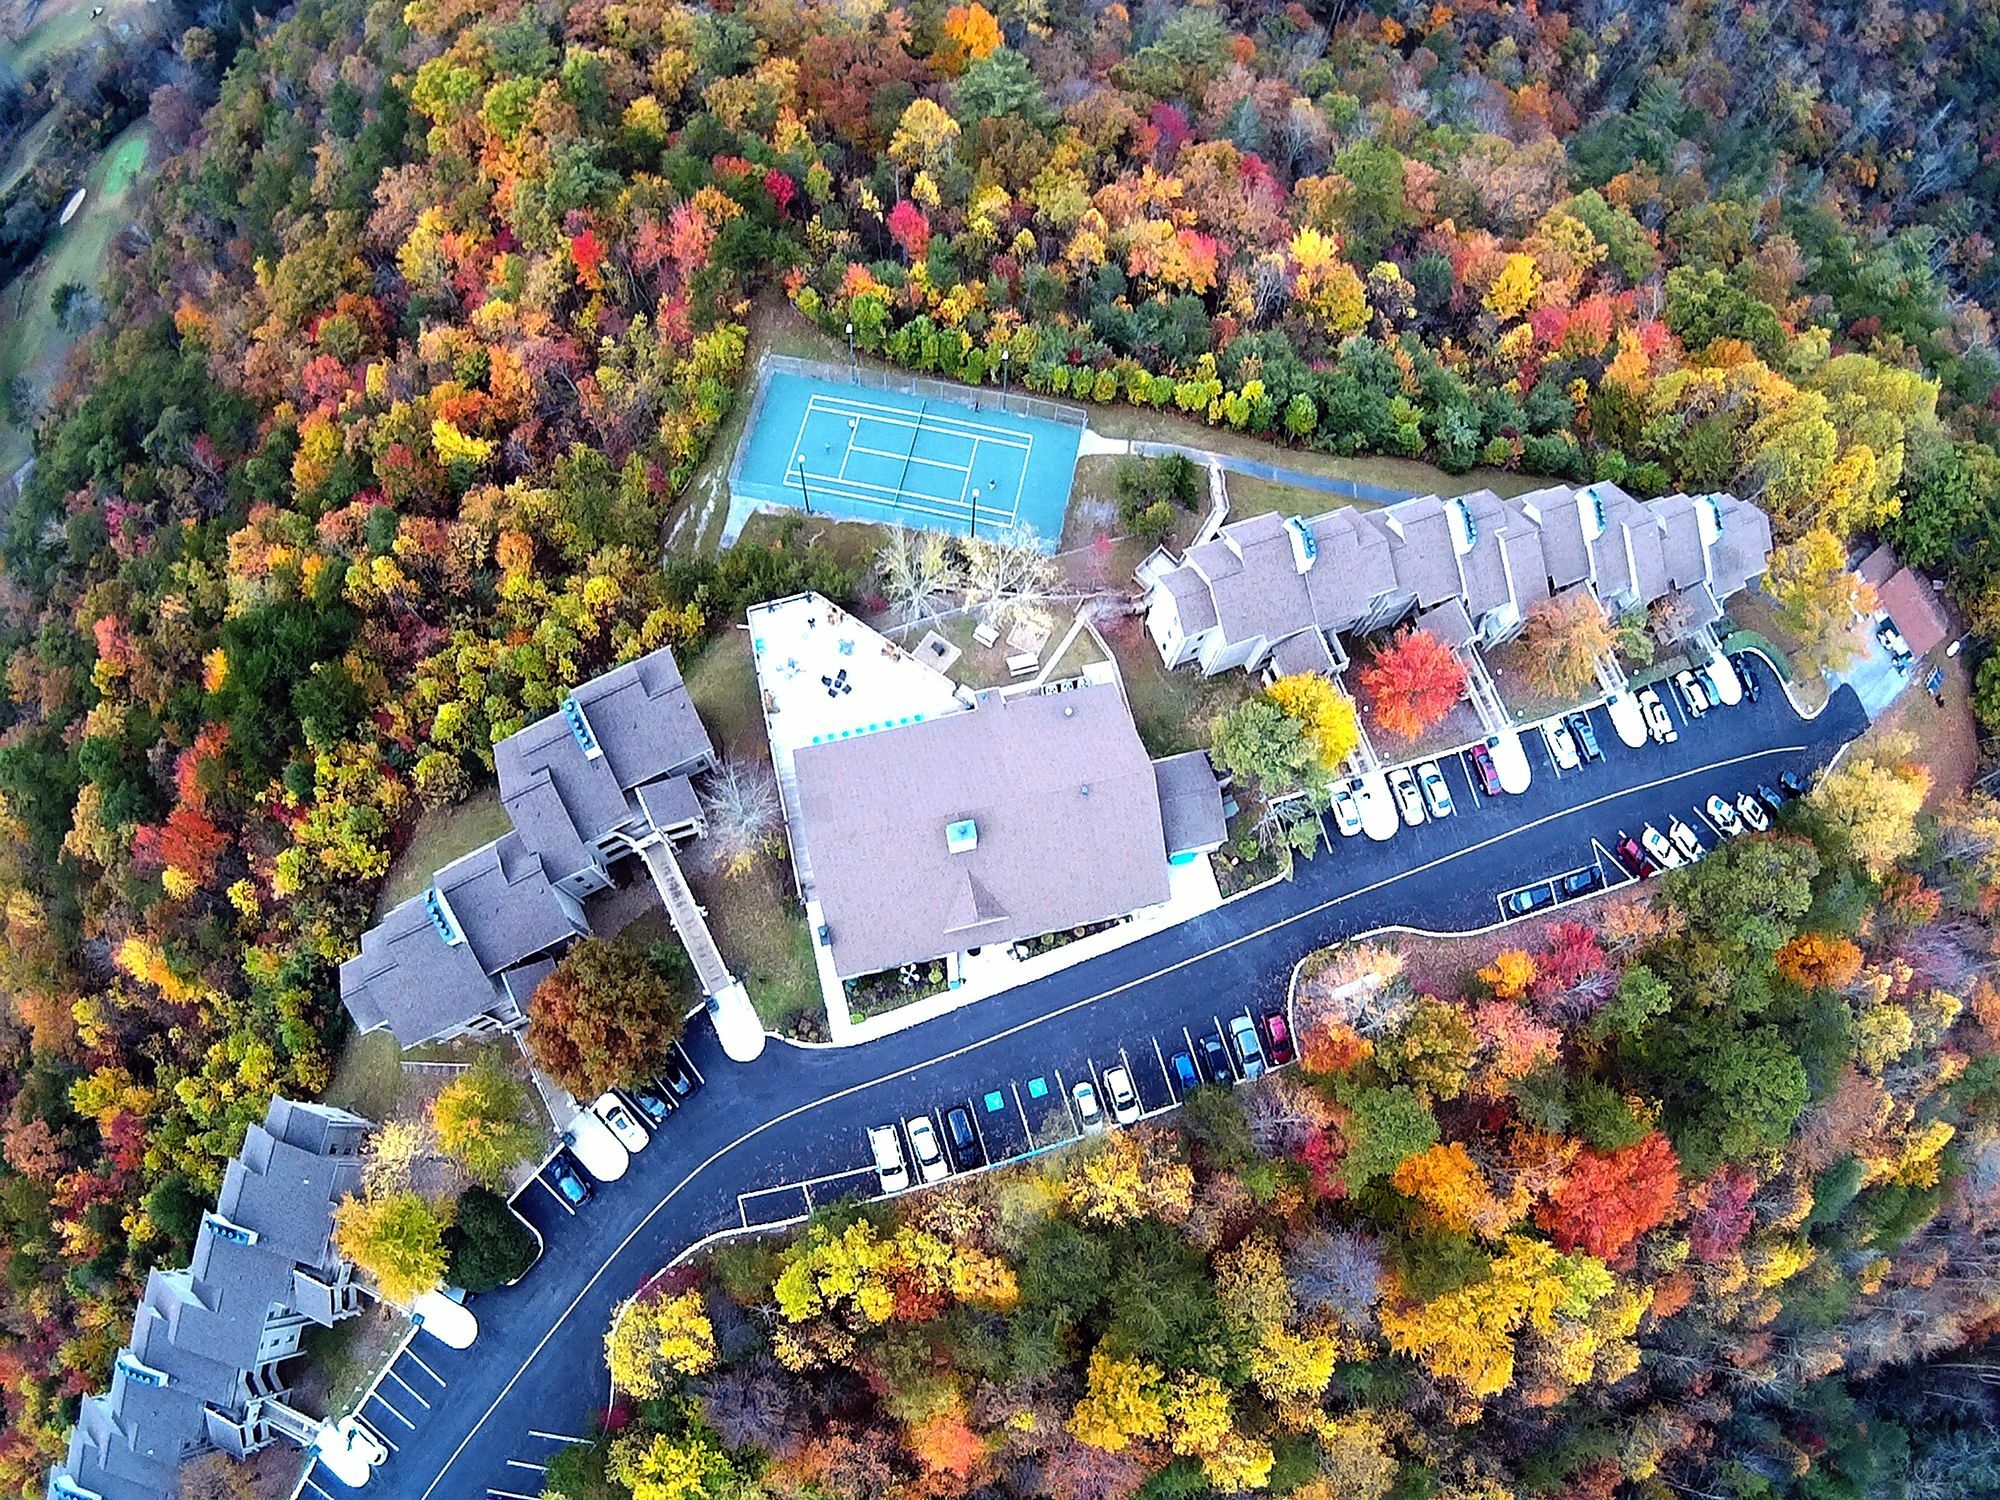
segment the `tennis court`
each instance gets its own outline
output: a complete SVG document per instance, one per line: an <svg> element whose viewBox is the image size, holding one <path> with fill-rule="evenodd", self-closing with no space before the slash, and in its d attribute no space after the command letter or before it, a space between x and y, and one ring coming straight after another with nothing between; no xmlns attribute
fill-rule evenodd
<svg viewBox="0 0 2000 1500"><path fill-rule="evenodd" d="M1000 406L874 388L816 376L774 372L767 377L756 414L744 437L732 488L734 497L850 520L906 525L963 535L1029 531L1046 550L1059 543L1083 427L1009 412Z"/></svg>

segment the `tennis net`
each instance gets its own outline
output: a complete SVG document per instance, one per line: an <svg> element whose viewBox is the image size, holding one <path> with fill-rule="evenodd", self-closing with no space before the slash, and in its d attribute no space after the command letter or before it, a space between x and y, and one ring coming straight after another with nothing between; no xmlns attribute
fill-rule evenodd
<svg viewBox="0 0 2000 1500"><path fill-rule="evenodd" d="M923 432L925 414L927 410L927 400L921 400L911 427L912 434L895 487L896 493L899 498L907 493L904 485L914 453L914 449Z"/></svg>

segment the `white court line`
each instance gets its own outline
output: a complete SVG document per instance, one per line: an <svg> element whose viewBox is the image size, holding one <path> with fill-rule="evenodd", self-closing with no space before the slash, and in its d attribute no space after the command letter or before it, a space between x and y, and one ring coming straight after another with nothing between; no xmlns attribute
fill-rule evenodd
<svg viewBox="0 0 2000 1500"><path fill-rule="evenodd" d="M862 417L888 425L910 426L944 432L961 429L951 435L965 437L976 436L1022 448L1032 448L1034 436L1007 427L960 417L926 406L922 412L818 392L808 395L807 411L824 411L837 415Z"/></svg>
<svg viewBox="0 0 2000 1500"><path fill-rule="evenodd" d="M405 1352L419 1367L442 1387L446 1387L447 1383L412 1350L406 1348Z"/></svg>
<svg viewBox="0 0 2000 1500"><path fill-rule="evenodd" d="M963 512L935 507L952 505L949 497L936 497L920 491L908 491L843 477L836 478L808 473L807 489L809 496L828 495L854 503L891 506L914 513L962 523L967 519ZM978 513L987 525L1013 525L1018 523L1018 500L1008 511L982 504ZM788 490L797 487L796 474L786 476L783 487ZM877 490L878 494L859 493L867 490Z"/></svg>
<svg viewBox="0 0 2000 1500"><path fill-rule="evenodd" d="M746 1130L693 1165L624 1236L548 1328L464 1436L417 1500L427 1500L436 1493L446 1474L605 1275L612 1264L701 1173L750 1140L826 1105L867 1092L888 1082L981 1051L1261 939L1367 895L1468 856L1546 824L1569 818L1598 806L1742 763L1806 752L1808 745L1788 744L1749 752L1614 791L1513 827L1495 835L1283 916L1144 974L1068 1002L991 1034L970 1040L910 1066L844 1086L795 1105Z"/></svg>
<svg viewBox="0 0 2000 1500"><path fill-rule="evenodd" d="M427 1410L431 1409L431 1403L398 1375L393 1368L385 1372L393 1379Z"/></svg>
<svg viewBox="0 0 2000 1500"><path fill-rule="evenodd" d="M887 459L910 465L921 465L954 471L970 476L975 465L949 463L944 460L875 449L852 443L848 452Z"/></svg>

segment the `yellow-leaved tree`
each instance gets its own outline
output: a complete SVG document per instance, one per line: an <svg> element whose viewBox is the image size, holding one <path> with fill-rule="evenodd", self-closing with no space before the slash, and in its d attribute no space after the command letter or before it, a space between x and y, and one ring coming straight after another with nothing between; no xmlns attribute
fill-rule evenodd
<svg viewBox="0 0 2000 1500"><path fill-rule="evenodd" d="M1359 736L1354 703L1325 676L1312 671L1281 676L1266 689L1268 698L1287 716L1301 723L1314 743L1322 766L1330 770L1338 766L1357 747Z"/></svg>
<svg viewBox="0 0 2000 1500"><path fill-rule="evenodd" d="M614 1387L644 1401L664 1395L677 1377L703 1374L714 1366L717 1352L714 1332L700 1293L691 1289L671 1298L633 1298L621 1309L606 1340L607 1359Z"/></svg>

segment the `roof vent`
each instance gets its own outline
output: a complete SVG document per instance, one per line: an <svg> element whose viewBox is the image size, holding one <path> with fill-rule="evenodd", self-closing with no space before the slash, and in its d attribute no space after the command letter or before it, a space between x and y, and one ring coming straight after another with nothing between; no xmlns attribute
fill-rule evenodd
<svg viewBox="0 0 2000 1500"><path fill-rule="evenodd" d="M465 941L442 892L437 886L427 888L423 895L424 909L438 935L447 946L456 946Z"/></svg>
<svg viewBox="0 0 2000 1500"><path fill-rule="evenodd" d="M976 821L972 819L964 819L948 824L946 830L948 852L955 854L971 852L977 847L978 837Z"/></svg>
<svg viewBox="0 0 2000 1500"><path fill-rule="evenodd" d="M1311 569L1317 557L1317 540L1302 517L1293 516L1284 522L1290 543L1296 572L1303 575Z"/></svg>
<svg viewBox="0 0 2000 1500"><path fill-rule="evenodd" d="M169 1382L166 1374L143 1363L128 1350L120 1352L115 1361L116 1369L125 1376L128 1383L153 1388L165 1388Z"/></svg>
<svg viewBox="0 0 2000 1500"><path fill-rule="evenodd" d="M202 1216L202 1223L214 1237L239 1246L253 1246L259 1241L257 1232L235 1224L213 1211L205 1211Z"/></svg>
<svg viewBox="0 0 2000 1500"><path fill-rule="evenodd" d="M601 758L603 752L589 724L582 706L575 696L565 697L560 709L574 739L586 758L592 760Z"/></svg>
<svg viewBox="0 0 2000 1500"><path fill-rule="evenodd" d="M1080 796L1087 798L1090 794L1091 788L1089 783L1083 783L1080 787Z"/></svg>

